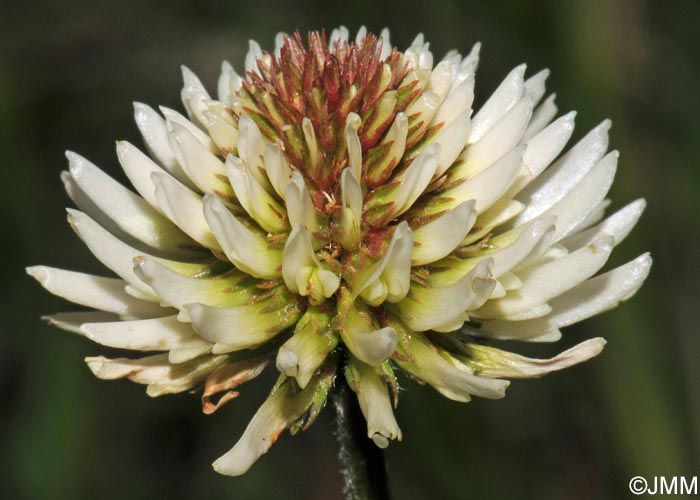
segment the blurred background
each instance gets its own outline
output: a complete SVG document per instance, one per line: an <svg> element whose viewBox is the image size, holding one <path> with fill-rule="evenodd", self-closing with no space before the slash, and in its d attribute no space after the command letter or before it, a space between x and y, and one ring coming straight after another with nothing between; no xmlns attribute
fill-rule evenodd
<svg viewBox="0 0 700 500"><path fill-rule="evenodd" d="M4 0L0 5L0 150L4 183L0 198L0 223L2 240L0 320L0 499L333 499L341 497L329 411L311 429L292 439L287 434L241 479L214 474L209 464L235 442L272 383L272 374L247 386L239 398L212 416L202 415L197 394L149 399L141 386L124 381L109 383L95 380L81 359L107 351L81 338L43 324L39 315L72 309L23 274L25 265L43 264L101 274L103 270L65 223L64 207L70 204L58 176L65 167L64 149L76 150L123 182L114 151L115 139L141 143L132 119L132 100L179 108L180 64L189 65L212 90L223 58L241 69L249 37L270 50L276 32L348 26L353 32L364 23L374 32L389 26L393 43L402 50L422 31L438 59L452 47L466 53L477 40L484 44L477 80L477 102L482 102L513 66L527 61L530 73L549 66L548 88L556 91L560 111L578 110L575 140L605 118L612 118L611 147L622 151L611 211L641 196L650 202L641 223L612 257L611 268L650 250L656 262L644 289L624 307L565 330L562 343L523 347L520 352L547 357L588 337L604 335L610 343L599 359L537 381L514 382L505 400L456 404L406 379L397 415L405 438L388 449L389 470L395 499L616 499L630 497L627 484L631 476L693 476L700 472L700 337L697 330L700 299L700 195L700 72L698 64L700 1L653 2L649 0L541 2L434 0L427 2L360 0L335 4L327 0L235 2L165 2Z"/></svg>

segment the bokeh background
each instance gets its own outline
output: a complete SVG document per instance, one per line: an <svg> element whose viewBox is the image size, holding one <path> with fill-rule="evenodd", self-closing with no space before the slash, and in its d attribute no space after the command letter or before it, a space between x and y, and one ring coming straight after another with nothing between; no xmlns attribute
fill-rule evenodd
<svg viewBox="0 0 700 500"><path fill-rule="evenodd" d="M389 26L394 44L404 49L418 32L424 32L437 58L453 47L466 52L476 40L483 43L476 99L481 103L513 66L527 61L530 73L549 66L560 111L579 110L574 140L605 118L612 118L611 146L622 151L612 210L641 196L650 203L640 225L612 257L611 267L650 249L656 262L644 289L626 306L566 330L560 345L524 346L523 353L548 356L588 337L602 335L610 341L602 356L586 364L541 380L513 383L505 400L455 404L405 379L398 415L405 439L387 451L395 499L616 499L629 497L629 478L700 474L700 335L697 330L700 301L700 196L700 73L698 65L700 2L635 0L562 2L357 0L335 3L326 0L229 2L171 0L167 2L4 0L0 5L0 233L2 240L0 307L0 499L82 499L340 499L340 485L328 412L309 430L292 439L285 435L244 478L216 476L209 464L235 442L271 384L273 374L246 387L241 397L211 417L201 414L197 395L149 399L140 386L122 381L111 383L95 380L81 359L106 351L72 334L43 325L38 316L72 308L44 291L23 273L24 265L44 264L99 273L103 270L66 225L63 207L70 204L59 179L65 149L76 150L122 181L113 148L116 138L141 143L132 119L132 100L179 108L180 64L187 64L212 88L223 58L241 68L249 37L270 49L276 32L346 25L353 31L363 24L376 31Z"/></svg>

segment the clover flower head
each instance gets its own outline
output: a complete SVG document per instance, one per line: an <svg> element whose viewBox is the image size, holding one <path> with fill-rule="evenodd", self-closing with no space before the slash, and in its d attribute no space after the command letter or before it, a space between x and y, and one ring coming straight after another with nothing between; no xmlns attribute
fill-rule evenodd
<svg viewBox="0 0 700 500"><path fill-rule="evenodd" d="M367 421L367 434L380 448L403 436L392 411L398 401L397 369L455 401L503 397L510 379L537 377L597 356L606 341L592 338L550 359L530 359L489 345L491 339L542 342L558 341L561 328L611 308L632 296L646 278L652 262L648 254L596 277L613 249L633 228L646 204L640 199L603 219L618 159L618 152L607 153L609 121L604 121L563 153L574 129L574 112L558 117L553 94L544 99L547 69L525 79L525 65L514 68L475 114L472 110L479 44L465 57L453 50L437 63L420 34L404 53L392 47L386 30L378 37L361 29L353 41L344 27L330 33L278 35L273 53L251 41L243 75L224 62L215 100L191 71L183 67L185 114L136 102L135 118L149 154L126 142L117 142L117 157L138 195L115 181L84 157L68 152L69 170L61 175L67 192L80 210L68 209L68 222L96 257L118 277L102 277L42 266L27 269L48 291L94 310L50 315L49 322L106 346L150 354L133 358L87 357L88 366L99 379L126 378L146 386L151 397L202 388L203 411L209 414L236 397L240 385L258 376L270 363L280 374L277 382L236 445L213 464L217 472L242 475L286 428L295 433L310 426L321 410L337 375L346 377Z"/></svg>

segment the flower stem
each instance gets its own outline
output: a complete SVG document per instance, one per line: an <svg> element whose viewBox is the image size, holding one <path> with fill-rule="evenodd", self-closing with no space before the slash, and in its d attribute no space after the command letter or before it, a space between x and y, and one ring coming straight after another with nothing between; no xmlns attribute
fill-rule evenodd
<svg viewBox="0 0 700 500"><path fill-rule="evenodd" d="M366 422L361 412L357 399L347 383L341 371L336 379L336 384L332 394L332 404L335 416L335 434L339 448L338 454L340 465L340 470L343 481L343 490L346 500L390 500L385 459L383 450L376 446L367 436Z"/></svg>

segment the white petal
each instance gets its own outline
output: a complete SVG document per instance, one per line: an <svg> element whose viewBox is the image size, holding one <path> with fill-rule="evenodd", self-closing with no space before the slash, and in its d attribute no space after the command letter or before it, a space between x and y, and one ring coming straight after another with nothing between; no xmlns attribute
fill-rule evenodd
<svg viewBox="0 0 700 500"><path fill-rule="evenodd" d="M160 263L154 259L146 257L137 257L134 261L135 273L146 283L155 290L165 304L171 305L181 310L185 309L183 305L197 302L216 307L240 305L251 299L257 290L253 284L245 285L240 284L247 276L234 270L211 278L198 278L186 276ZM186 314L181 313L178 319L185 322L189 319Z"/></svg>
<svg viewBox="0 0 700 500"><path fill-rule="evenodd" d="M466 144L469 133L471 120L470 117L470 110L464 110L455 117L453 121L441 129L436 136L432 139L431 143L440 144L440 151L437 168L434 177L438 177L448 169L462 152Z"/></svg>
<svg viewBox="0 0 700 500"><path fill-rule="evenodd" d="M349 33L348 29L344 26L340 26L339 28L332 30L329 40L329 47L333 48L336 42L341 45L349 40Z"/></svg>
<svg viewBox="0 0 700 500"><path fill-rule="evenodd" d="M452 210L432 221L413 230L414 244L412 258L414 266L424 265L438 260L450 254L461 242L470 231L476 219L475 201L471 200L460 204Z"/></svg>
<svg viewBox="0 0 700 500"><path fill-rule="evenodd" d="M283 155L278 145L271 143L265 143L264 159L265 169L270 183L277 194L284 200L286 190L291 180L292 174L292 170Z"/></svg>
<svg viewBox="0 0 700 500"><path fill-rule="evenodd" d="M543 103L534 110L529 124L521 139L523 142L527 142L546 127L556 115L558 110L555 102L556 94L551 94Z"/></svg>
<svg viewBox="0 0 700 500"><path fill-rule="evenodd" d="M265 168L263 164L265 152L265 142L261 133L256 123L247 115L243 115L239 120L238 126L239 130L238 145L239 156L243 161L249 173L253 175L257 181L267 192L271 192L269 181L265 173Z"/></svg>
<svg viewBox="0 0 700 500"><path fill-rule="evenodd" d="M500 199L491 207L477 217L474 227L471 232L465 239L462 244L467 245L477 241L482 238L494 228L499 226L510 220L519 214L524 209L524 205L516 200Z"/></svg>
<svg viewBox="0 0 700 500"><path fill-rule="evenodd" d="M339 279L335 274L321 266L315 255L308 231L303 225L299 224L292 229L285 245L282 263L282 275L288 289L303 296L311 296L316 302L320 302L325 298L331 297L339 287L340 283Z"/></svg>
<svg viewBox="0 0 700 500"><path fill-rule="evenodd" d="M203 201L204 207L204 216L214 235L219 242L228 259L240 270L258 278L273 279L281 275L282 252L278 249L272 248L265 236L248 228L237 219L226 207L221 200L213 196L206 196Z"/></svg>
<svg viewBox="0 0 700 500"><path fill-rule="evenodd" d="M276 359L276 365L279 371L289 377L295 377L299 385L302 389L306 387L314 374L321 366L329 354L336 346L338 342L338 334L332 326L333 315L310 307L295 326L295 333L279 348Z"/></svg>
<svg viewBox="0 0 700 500"><path fill-rule="evenodd" d="M141 196L154 208L160 212L160 207L155 196L155 188L151 179L151 174L154 172L167 173L161 168L146 155L127 141L118 141L116 148L119 161L124 171L131 182Z"/></svg>
<svg viewBox="0 0 700 500"><path fill-rule="evenodd" d="M153 397L186 391L203 382L207 375L226 360L224 356L214 357L206 357L202 359L195 359L179 365L170 364L168 354L158 354L137 359L129 359L125 358L109 359L101 356L84 358L89 368L98 378L110 380L125 377L134 382L148 385L147 392L149 396Z"/></svg>
<svg viewBox="0 0 700 500"><path fill-rule="evenodd" d="M82 311L78 312L70 312L58 313L51 315L42 316L42 319L46 321L51 325L56 327L82 336L85 333L81 330L81 326L86 323L116 321L119 317L111 313L99 311Z"/></svg>
<svg viewBox="0 0 700 500"><path fill-rule="evenodd" d="M389 56L392 50L392 46L390 40L390 36L388 28L384 28L381 32L380 37L380 41L382 45L380 56L380 60L383 61Z"/></svg>
<svg viewBox="0 0 700 500"><path fill-rule="evenodd" d="M526 165L532 174L533 178L538 176L561 152L571 136L574 129L574 122L576 115L575 111L567 114L559 118L553 122L527 142L527 149L524 157Z"/></svg>
<svg viewBox="0 0 700 500"><path fill-rule="evenodd" d="M231 64L224 60L221 67L221 71L217 87L219 100L227 105L231 105L233 92L239 90L242 85L242 79L235 71Z"/></svg>
<svg viewBox="0 0 700 500"><path fill-rule="evenodd" d="M66 155L69 160L71 177L90 200L124 232L144 243L165 253L176 254L184 247L191 247L193 242L168 220L150 206L146 201L117 182L87 160L75 153L67 152Z"/></svg>
<svg viewBox="0 0 700 500"><path fill-rule="evenodd" d="M181 65L181 70L183 81L185 87L193 87L206 92L206 89L196 74L185 65Z"/></svg>
<svg viewBox="0 0 700 500"><path fill-rule="evenodd" d="M462 157L464 162L454 174L458 177L466 176L470 177L481 172L506 154L519 143L532 112L532 103L530 97L525 97L516 104L476 142L467 149Z"/></svg>
<svg viewBox="0 0 700 500"><path fill-rule="evenodd" d="M411 258L413 247L413 236L407 222L403 221L396 227L389 244L380 261L374 265L372 272L358 291L367 302L375 307L385 300L392 302L397 302L403 299L408 292L410 285ZM376 288L381 289L381 293L377 296ZM381 287L375 286L381 283Z"/></svg>
<svg viewBox="0 0 700 500"><path fill-rule="evenodd" d="M214 462L213 467L215 471L221 474L232 476L238 476L244 474L255 462L262 455L268 451L271 446L285 429L302 416L312 402L313 395L317 389L318 384L311 384L295 395L292 391L293 384L287 382L271 393L253 417L240 439L233 448Z"/></svg>
<svg viewBox="0 0 700 500"><path fill-rule="evenodd" d="M82 325L81 329L87 338L103 345L116 348L147 351L166 350L189 347L207 346L209 344L196 334L189 324L179 322L174 315L161 318L127 321L121 321L104 323L87 323Z"/></svg>
<svg viewBox="0 0 700 500"><path fill-rule="evenodd" d="M343 326L339 332L347 348L361 361L374 366L393 354L397 346L398 338L395 330L391 327L377 328L365 306L360 303L353 303L348 309L344 317Z"/></svg>
<svg viewBox="0 0 700 500"><path fill-rule="evenodd" d="M227 181L223 163L219 159L197 140L195 136L185 127L174 122L170 124L173 149L177 151L182 166L188 176L201 192L205 193L218 191L230 196L234 193Z"/></svg>
<svg viewBox="0 0 700 500"><path fill-rule="evenodd" d="M357 132L361 124L360 116L354 113L349 113L346 121L345 132L345 139L348 152L348 165L357 179L362 179L362 150L360 140Z"/></svg>
<svg viewBox="0 0 700 500"><path fill-rule="evenodd" d="M425 331L443 325L453 319L464 316L464 312L473 307L478 307L489 297L495 286L496 282L490 278L490 269L492 262L487 259L482 261L469 273L453 284L442 288L428 288L414 283L411 287L411 293L401 302L396 306L404 323L413 331ZM461 322L455 326L456 330L461 326Z"/></svg>
<svg viewBox="0 0 700 500"><path fill-rule="evenodd" d="M601 275L590 279L584 282L550 302L554 311L549 320L559 327L567 326L610 309L631 298L641 286L650 272L652 260L648 253L626 264Z"/></svg>
<svg viewBox="0 0 700 500"><path fill-rule="evenodd" d="M194 240L207 248L220 251L221 248L209 227L203 213L202 197L169 176L157 172L152 174L152 180L155 187L156 198L163 212L180 228Z"/></svg>
<svg viewBox="0 0 700 500"><path fill-rule="evenodd" d="M533 105L536 105L542 98L545 92L545 82L550 73L548 69L544 69L529 78L524 82L523 91L524 95L532 95Z"/></svg>
<svg viewBox="0 0 700 500"><path fill-rule="evenodd" d="M156 304L139 300L127 294L124 290L125 281L118 279L101 277L43 266L35 266L26 268L28 274L35 278L43 287L53 294L64 298L74 303L116 314L126 318L148 318L160 316L168 313L168 310L161 307Z"/></svg>
<svg viewBox="0 0 700 500"><path fill-rule="evenodd" d="M81 189L68 171L62 171L60 177L65 190L69 197L78 208L87 214L92 218L101 226L120 239L134 245L142 245L142 243L137 241L133 237L121 230L119 226L97 206L85 192Z"/></svg>
<svg viewBox="0 0 700 500"><path fill-rule="evenodd" d="M182 182L188 182L189 180L180 165L171 147L165 120L153 109L147 105L136 102L134 103L135 117L135 121L143 137L145 143L148 150L155 158L160 165Z"/></svg>
<svg viewBox="0 0 700 500"><path fill-rule="evenodd" d="M522 169L522 156L525 150L522 145L510 151L490 166L453 188L447 190L441 195L454 199L454 204L469 200L475 200L475 209L479 214L484 212L500 199L515 179L517 174Z"/></svg>
<svg viewBox="0 0 700 500"><path fill-rule="evenodd" d="M504 398L506 388L509 386L509 381L492 379L476 376L470 368L444 351L436 349L422 334L411 334L411 350L415 359L420 360L419 364L394 358L394 360L399 366L415 378L431 385L444 396L455 401L466 402L471 401L471 395L493 399Z"/></svg>
<svg viewBox="0 0 700 500"><path fill-rule="evenodd" d="M575 250L591 243L605 234L613 236L616 245L620 243L629 233L636 224L640 217L646 206L646 201L643 199L639 199L621 209L597 225L581 232L573 234L561 242L570 250Z"/></svg>
<svg viewBox="0 0 700 500"><path fill-rule="evenodd" d="M299 307L294 298L282 287L278 287L270 297L246 305L231 307L212 307L197 303L185 305L195 330L204 338L216 344L212 352L221 353L252 348L267 342L284 329L294 324L299 316Z"/></svg>
<svg viewBox="0 0 700 500"><path fill-rule="evenodd" d="M342 210L340 218L340 230L339 241L346 250L355 250L359 244L362 236L361 231L363 200L362 188L359 179L356 177L351 168L345 168L341 174L340 180L341 200L341 204Z"/></svg>
<svg viewBox="0 0 700 500"><path fill-rule="evenodd" d="M554 225L557 219L553 217L547 217L539 219L525 228L514 242L488 255L494 262L492 273L497 278L501 276L505 273L515 268L531 255L541 241L544 240L547 247L554 233ZM498 246L498 242L495 242L491 244Z"/></svg>
<svg viewBox="0 0 700 500"><path fill-rule="evenodd" d="M610 127L610 121L606 120L590 132L559 160L543 173L518 195L518 199L526 204L528 208L516 219L516 224L527 221L542 213L567 195L594 167L604 155L608 145L608 131Z"/></svg>
<svg viewBox="0 0 700 500"><path fill-rule="evenodd" d="M414 159L406 170L399 175L395 181L399 184L397 188L389 194L388 198L396 204L395 209L391 214L395 217L408 210L423 192L429 184L434 175L439 158L441 147L437 144L431 144L422 151L419 156Z"/></svg>
<svg viewBox="0 0 700 500"><path fill-rule="evenodd" d="M316 216L316 211L308 189L307 188L302 175L297 170L292 176L291 181L288 185L285 194L287 213L290 225L293 227L299 224L305 225L308 230L313 232L318 230L320 225Z"/></svg>
<svg viewBox="0 0 700 500"><path fill-rule="evenodd" d="M451 65L449 61L442 61L433 68L426 89L436 94L439 98L439 102L442 102L445 98L450 88L452 72L451 69Z"/></svg>
<svg viewBox="0 0 700 500"><path fill-rule="evenodd" d="M605 197L611 186L615 175L619 153L613 151L600 160L590 173L585 177L562 199L545 211L542 215L557 215L557 229L553 241L556 242L573 232ZM521 222L516 218L515 224Z"/></svg>
<svg viewBox="0 0 700 500"><path fill-rule="evenodd" d="M523 283L521 287L508 293L504 298L489 302L478 311L478 316L487 318L522 312L545 303L579 284L597 272L606 262L613 247L612 237L604 237L592 244L557 260L520 271L518 275Z"/></svg>
<svg viewBox="0 0 700 500"><path fill-rule="evenodd" d="M249 49L246 55L245 60L245 69L246 73L251 72L251 71L255 73L260 74L257 63L257 60L263 57L263 53L261 47L257 42L253 40L249 40Z"/></svg>
<svg viewBox="0 0 700 500"><path fill-rule="evenodd" d="M68 220L71 226L96 257L105 265L126 281L135 289L140 292L151 301L158 301L158 298L149 287L142 283L140 279L133 273L132 262L134 257L145 254L125 244L110 234L84 213L68 208Z"/></svg>
<svg viewBox="0 0 700 500"><path fill-rule="evenodd" d="M266 231L272 233L280 233L289 229L285 208L272 198L264 188L244 165L240 158L229 155L225 164L229 180L241 205L252 218Z"/></svg>
<svg viewBox="0 0 700 500"><path fill-rule="evenodd" d="M359 404L364 417L367 422L368 436L379 448L386 448L391 440L396 439L401 440L402 434L393 412L389 392L385 381L375 372L371 366L361 362L357 362L352 365L358 368L358 387L353 389L357 394Z"/></svg>
<svg viewBox="0 0 700 500"><path fill-rule="evenodd" d="M454 121L457 116L466 111L469 118L474 95L473 89L474 85L474 81L472 77L471 79L464 81L454 89L452 89L431 120L431 125L436 125L443 122L447 126ZM465 132L468 134L468 130Z"/></svg>
<svg viewBox="0 0 700 500"><path fill-rule="evenodd" d="M524 76L526 65L522 64L511 71L487 101L473 118L471 131L469 139L469 143L475 143L513 107L518 100L523 96L524 84Z"/></svg>
<svg viewBox="0 0 700 500"><path fill-rule="evenodd" d="M206 132L202 130L177 111L171 109L163 106L158 107L166 120L166 127L169 136L174 124L176 124L187 130L194 138L213 154L218 154L219 152L217 147ZM180 164L183 163L177 151L173 150ZM168 139L172 149L172 141L170 137Z"/></svg>

